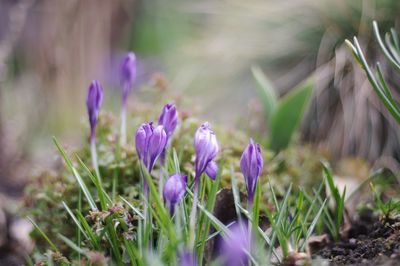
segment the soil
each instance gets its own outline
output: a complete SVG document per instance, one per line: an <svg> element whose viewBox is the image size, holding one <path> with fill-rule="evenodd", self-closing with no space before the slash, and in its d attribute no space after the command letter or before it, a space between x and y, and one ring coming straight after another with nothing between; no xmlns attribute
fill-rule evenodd
<svg viewBox="0 0 400 266"><path fill-rule="evenodd" d="M319 256L330 261L330 265L388 265L400 265L400 219L390 219L380 220L370 213L366 213L353 222L346 238L336 243L332 242L321 249L313 253L313 257Z"/></svg>

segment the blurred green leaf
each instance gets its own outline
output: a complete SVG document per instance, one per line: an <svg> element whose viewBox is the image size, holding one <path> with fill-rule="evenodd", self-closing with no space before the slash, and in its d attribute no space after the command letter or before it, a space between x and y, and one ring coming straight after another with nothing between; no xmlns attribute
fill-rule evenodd
<svg viewBox="0 0 400 266"><path fill-rule="evenodd" d="M304 111L310 99L311 94L313 87L313 83L309 79L306 83L300 86L292 91L281 100L274 111L271 115L270 126L270 140L269 144L271 149L277 152L278 151L287 147L291 140L294 132L297 128L303 116Z"/></svg>
<svg viewBox="0 0 400 266"><path fill-rule="evenodd" d="M261 69L257 66L253 66L251 70L257 84L256 89L257 87L257 93L262 103L267 121L268 121L271 115L274 111L276 107L278 100L278 99L272 84L264 74Z"/></svg>

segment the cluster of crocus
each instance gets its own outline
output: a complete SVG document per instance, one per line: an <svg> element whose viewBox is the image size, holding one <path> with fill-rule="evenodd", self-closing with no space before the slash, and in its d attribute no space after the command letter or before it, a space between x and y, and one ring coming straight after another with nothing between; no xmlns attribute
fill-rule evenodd
<svg viewBox="0 0 400 266"><path fill-rule="evenodd" d="M143 124L137 129L135 138L136 144L136 148L139 158L143 163L146 167L150 174L153 169L157 159L161 156L165 156L167 144L168 144L177 125L178 118L176 108L174 104L170 103L165 105L160 115L159 120L159 125L154 128L152 122L145 124ZM161 158L162 164L165 158ZM145 189L148 189L145 181ZM162 182L159 186L162 187Z"/></svg>
<svg viewBox="0 0 400 266"><path fill-rule="evenodd" d="M97 121L103 99L103 89L101 85L98 80L93 80L89 86L87 98L86 103L88 113L90 128L90 140L91 152L93 168L95 169L97 176L100 176L98 167L97 158L96 146L95 142L96 128Z"/></svg>
<svg viewBox="0 0 400 266"><path fill-rule="evenodd" d="M165 163L167 148L178 123L178 113L175 104L168 103L163 108L158 120L158 125L154 126L152 122L141 124L136 131L135 139L137 155L150 175L159 157L162 170ZM181 264L187 261L195 265L195 257L193 252L194 242L194 230L196 218L198 191L201 177L204 173L214 181L218 175L218 164L214 161L219 151L218 139L207 121L196 130L194 138L195 158L195 169L192 208L190 216L190 230L189 251L181 259ZM263 163L260 146L250 139L250 143L246 147L240 159L240 167L244 177L248 194L249 212L251 212L258 179L262 171ZM227 237L223 248L235 256L227 257L224 263L228 265L238 265L245 262L246 254L250 248L251 224L247 226L239 222L236 226L232 227ZM90 85L86 102L90 125L90 138L93 166L98 176L100 177L97 161L96 148L95 144L96 126L103 97L103 89L98 81L93 81ZM166 206L169 210L172 217L177 204L181 203L187 188L187 176L179 173L169 176L164 186L160 177L159 186ZM121 144L126 144L126 105L128 95L136 78L136 59L134 53L129 53L124 59L121 71L123 92L122 96L121 119ZM148 186L145 178L143 179L144 189L144 194L148 200Z"/></svg>
<svg viewBox="0 0 400 266"><path fill-rule="evenodd" d="M127 101L130 90L131 90L136 79L137 66L136 65L136 57L134 53L130 52L124 57L121 67L121 80L122 92L121 115L121 137L120 142L123 146L126 142L126 111Z"/></svg>

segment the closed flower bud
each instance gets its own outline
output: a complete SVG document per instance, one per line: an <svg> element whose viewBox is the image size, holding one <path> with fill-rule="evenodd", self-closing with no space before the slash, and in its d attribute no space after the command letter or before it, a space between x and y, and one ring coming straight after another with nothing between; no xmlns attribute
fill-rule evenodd
<svg viewBox="0 0 400 266"><path fill-rule="evenodd" d="M171 137L177 125L178 120L178 116L177 112L176 107L174 104L170 103L165 105L159 118L158 123L158 124L163 126L165 131L167 134L168 139Z"/></svg>
<svg viewBox="0 0 400 266"><path fill-rule="evenodd" d="M171 216L174 212L175 205L179 203L182 199L186 191L187 177L186 175L182 175L177 173L169 177L166 183L165 184L163 191L163 197L167 207L170 210Z"/></svg>
<svg viewBox="0 0 400 266"><path fill-rule="evenodd" d="M261 173L263 166L263 159L261 154L261 150L259 144L255 144L251 138L250 142L244 151L241 157L240 163L240 167L245 179L248 195L249 202L252 203L256 187L257 181Z"/></svg>
<svg viewBox="0 0 400 266"><path fill-rule="evenodd" d="M167 135L162 126L158 126L154 128L151 122L146 124L143 124L137 129L135 138L136 144L136 149L139 157L143 162L149 172L151 172L153 168L158 157L166 146L167 139Z"/></svg>
<svg viewBox="0 0 400 266"><path fill-rule="evenodd" d="M132 87L136 79L137 68L136 63L136 57L134 53L133 52L129 52L124 58L122 63L121 70L121 80L123 91L123 102L125 102Z"/></svg>
<svg viewBox="0 0 400 266"><path fill-rule="evenodd" d="M91 132L91 138L94 138L95 134L95 131L97 120L102 103L103 97L103 89L101 85L98 80L93 80L90 85L89 89L88 90L87 100L86 102L89 119Z"/></svg>
<svg viewBox="0 0 400 266"><path fill-rule="evenodd" d="M166 131L167 137L167 146L176 127L178 122L178 116L177 112L176 107L174 104L170 103L164 106L159 118L158 123L158 124L163 126L165 131ZM166 154L166 148L165 148L162 153L160 157L160 161L162 166L164 166L165 162Z"/></svg>
<svg viewBox="0 0 400 266"><path fill-rule="evenodd" d="M211 161L213 161L217 154L219 150L218 142L214 133L209 126L208 121L198 128L195 134L194 144L196 152L195 166L196 178L199 178L206 169ZM211 171L216 169L215 165L209 167Z"/></svg>

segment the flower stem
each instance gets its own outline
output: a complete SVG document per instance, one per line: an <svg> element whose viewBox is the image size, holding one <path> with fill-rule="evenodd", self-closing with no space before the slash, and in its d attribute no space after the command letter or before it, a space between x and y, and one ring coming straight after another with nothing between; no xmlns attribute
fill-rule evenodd
<svg viewBox="0 0 400 266"><path fill-rule="evenodd" d="M159 190L159 194L162 199L163 199L163 193L164 181L168 178L167 174L168 175L166 170L162 164L161 166L159 178L159 184L158 182Z"/></svg>
<svg viewBox="0 0 400 266"><path fill-rule="evenodd" d="M90 145L92 161L92 165L95 171L98 178L101 179L101 178L98 165L97 157L96 144L95 139L95 135L93 132L90 137Z"/></svg>
<svg viewBox="0 0 400 266"><path fill-rule="evenodd" d="M252 245L251 247L252 231L252 221L249 220L248 223L248 246L245 248L247 248L249 253L251 253ZM254 220L253 213L253 204L254 198L252 197L251 196L248 200L248 207L249 217L252 217ZM249 258L249 266L251 261Z"/></svg>
<svg viewBox="0 0 400 266"><path fill-rule="evenodd" d="M190 222L189 227L190 225L189 245L189 249L193 249L194 248L195 236L195 227L197 208L197 199L198 195L199 183L200 177L197 177L196 175L195 179L193 195L193 201L192 208L190 216Z"/></svg>
<svg viewBox="0 0 400 266"><path fill-rule="evenodd" d="M126 101L123 101L121 107L121 132L120 145L122 146L126 144Z"/></svg>

